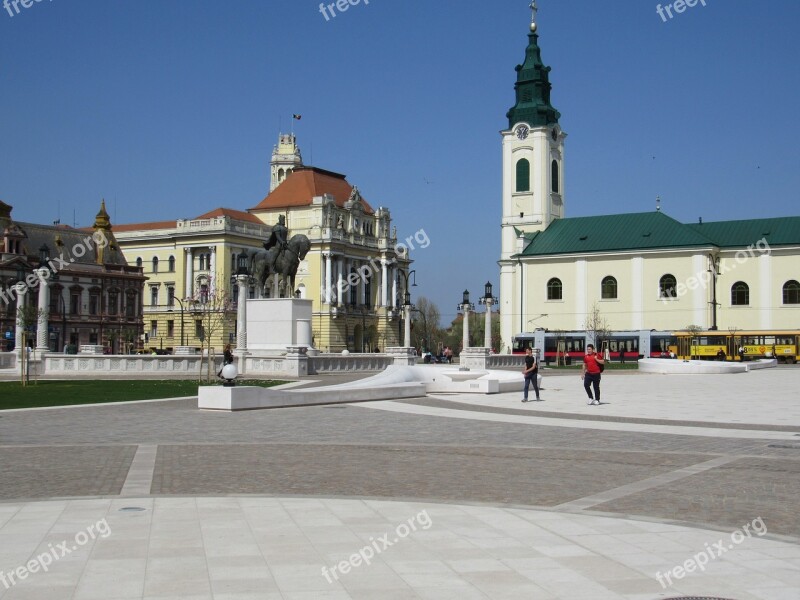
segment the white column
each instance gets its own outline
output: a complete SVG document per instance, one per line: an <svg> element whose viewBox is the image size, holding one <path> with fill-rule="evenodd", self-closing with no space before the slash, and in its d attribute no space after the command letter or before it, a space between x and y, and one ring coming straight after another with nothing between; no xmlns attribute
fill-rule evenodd
<svg viewBox="0 0 800 600"><path fill-rule="evenodd" d="M185 250L185 275L184 298L191 298L193 295L193 261L192 248L187 247Z"/></svg>
<svg viewBox="0 0 800 600"><path fill-rule="evenodd" d="M330 252L325 255L325 303L330 305L332 300L332 257Z"/></svg>
<svg viewBox="0 0 800 600"><path fill-rule="evenodd" d="M243 352L247 351L247 311L246 311L248 291L248 275L237 275L238 294L237 317L237 350Z"/></svg>
<svg viewBox="0 0 800 600"><path fill-rule="evenodd" d="M48 323L49 301L49 279L50 273L48 269L40 269L36 271L40 281L38 309L37 338L36 349L46 351L49 349L48 343L49 331Z"/></svg>
<svg viewBox="0 0 800 600"><path fill-rule="evenodd" d="M364 272L363 270L359 270L359 299L362 304L368 304L368 298L366 298L366 278L362 276ZM361 264L356 268L361 269L365 264Z"/></svg>
<svg viewBox="0 0 800 600"><path fill-rule="evenodd" d="M491 339L491 317L493 302L493 300L487 300L485 304L486 305L485 324L485 328L484 347L491 349L492 348Z"/></svg>
<svg viewBox="0 0 800 600"><path fill-rule="evenodd" d="M217 287L216 282L217 275L216 270L216 246L211 246L213 247L209 247L210 253L210 263L209 268L210 274L210 278L209 293L214 294Z"/></svg>
<svg viewBox="0 0 800 600"><path fill-rule="evenodd" d="M397 308L397 267L395 266L390 269L392 280L392 295L390 304L392 308Z"/></svg>
<svg viewBox="0 0 800 600"><path fill-rule="evenodd" d="M404 306L404 347L408 348L411 347L411 306Z"/></svg>
<svg viewBox="0 0 800 600"><path fill-rule="evenodd" d="M386 307L388 303L388 294L387 263L386 259L381 259L381 287L380 306Z"/></svg>
<svg viewBox="0 0 800 600"><path fill-rule="evenodd" d="M15 321L15 351L20 352L25 349L22 348L23 342L23 328L20 322L19 310L25 306L25 295L27 292L27 288L24 283L15 284L16 292L17 292L16 307L14 315Z"/></svg>
<svg viewBox="0 0 800 600"><path fill-rule="evenodd" d="M343 291L344 287L344 278L343 280L345 262L344 257L339 257L337 263L338 261L338 269L337 292L337 303L339 307L344 305Z"/></svg>
<svg viewBox="0 0 800 600"><path fill-rule="evenodd" d="M462 346L462 350L469 348L469 308L465 307L463 310L464 314L463 321L463 331Z"/></svg>
<svg viewBox="0 0 800 600"><path fill-rule="evenodd" d="M758 306L759 310L759 325L761 329L770 329L773 327L772 310L773 305L772 298L772 266L771 255L768 253L762 253L758 256L759 282ZM776 304L780 303L782 299L778 298Z"/></svg>

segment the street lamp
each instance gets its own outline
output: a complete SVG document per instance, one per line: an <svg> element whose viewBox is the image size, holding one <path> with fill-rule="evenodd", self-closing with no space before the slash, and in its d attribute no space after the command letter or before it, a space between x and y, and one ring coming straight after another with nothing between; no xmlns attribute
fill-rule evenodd
<svg viewBox="0 0 800 600"><path fill-rule="evenodd" d="M246 351L247 347L247 315L246 313L247 287L254 285L255 280L250 273L249 257L244 248L237 256L236 265L236 273L230 277L231 287L237 286L237 316L235 333L237 342L236 349L242 352Z"/></svg>
<svg viewBox="0 0 800 600"><path fill-rule="evenodd" d="M497 299L492 294L492 284L488 281L485 285L485 293L483 297L479 299L480 304L486 306L485 326L484 347L492 349L491 338L491 319L492 305L496 303Z"/></svg>
<svg viewBox="0 0 800 600"><path fill-rule="evenodd" d="M172 300L177 300L181 308L181 346L185 346L184 329L184 307L183 303L181 299L173 296Z"/></svg>
<svg viewBox="0 0 800 600"><path fill-rule="evenodd" d="M457 306L457 311L464 312L463 324L463 328L462 350L469 348L469 312L475 310L474 304L470 303L469 292L468 290L464 290L462 297L462 303Z"/></svg>
<svg viewBox="0 0 800 600"><path fill-rule="evenodd" d="M411 329L411 325L410 321L411 315L411 310L415 307L411 302L411 295L409 289L409 279L413 274L412 287L416 287L415 269L407 272L400 270L400 272L404 278L404 293L403 298L404 320L404 347L409 348L411 347L411 337L410 333Z"/></svg>

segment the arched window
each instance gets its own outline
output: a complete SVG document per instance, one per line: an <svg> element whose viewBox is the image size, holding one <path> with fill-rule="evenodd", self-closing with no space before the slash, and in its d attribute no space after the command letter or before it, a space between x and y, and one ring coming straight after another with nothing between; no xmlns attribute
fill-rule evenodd
<svg viewBox="0 0 800 600"><path fill-rule="evenodd" d="M800 283L795 280L790 280L785 283L783 287L783 304L800 304Z"/></svg>
<svg viewBox="0 0 800 600"><path fill-rule="evenodd" d="M561 280L557 278L553 278L548 281L547 286L547 300L562 300L563 289Z"/></svg>
<svg viewBox="0 0 800 600"><path fill-rule="evenodd" d="M152 272L154 273L158 273L158 265L159 261L157 257L152 258Z"/></svg>
<svg viewBox="0 0 800 600"><path fill-rule="evenodd" d="M143 261L141 257L137 257L136 261L136 265L138 268L142 268L143 264Z"/></svg>
<svg viewBox="0 0 800 600"><path fill-rule="evenodd" d="M207 283L202 283L200 286L199 300L201 304L207 304L209 301L209 287Z"/></svg>
<svg viewBox="0 0 800 600"><path fill-rule="evenodd" d="M607 276L602 280L601 287L601 295L602 299L617 299L617 280L611 276Z"/></svg>
<svg viewBox="0 0 800 600"><path fill-rule="evenodd" d="M740 306L749 305L749 286L745 283L740 281L733 284L731 291L731 305Z"/></svg>
<svg viewBox="0 0 800 600"><path fill-rule="evenodd" d="M530 191L530 162L526 159L520 159L516 164L516 192L526 192Z"/></svg>
<svg viewBox="0 0 800 600"><path fill-rule="evenodd" d="M659 280L659 298L675 298L676 294L677 280L672 274L666 274Z"/></svg>
<svg viewBox="0 0 800 600"><path fill-rule="evenodd" d="M168 262L169 268L169 272L175 272L175 258L174 256L170 256Z"/></svg>
<svg viewBox="0 0 800 600"><path fill-rule="evenodd" d="M284 181L283 180L285 175L285 171L282 167L278 172L278 182Z"/></svg>
<svg viewBox="0 0 800 600"><path fill-rule="evenodd" d="M558 161L554 159L551 164L551 188L552 192L557 194L560 193L560 171Z"/></svg>

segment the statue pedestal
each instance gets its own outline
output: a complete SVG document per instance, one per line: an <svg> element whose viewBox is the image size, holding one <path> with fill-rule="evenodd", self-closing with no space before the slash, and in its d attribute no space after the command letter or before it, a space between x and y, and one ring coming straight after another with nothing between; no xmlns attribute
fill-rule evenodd
<svg viewBox="0 0 800 600"><path fill-rule="evenodd" d="M247 352L262 351L271 351L286 352L287 347L301 347L312 348L312 300L290 298L292 299L254 299L246 301Z"/></svg>
<svg viewBox="0 0 800 600"><path fill-rule="evenodd" d="M462 368L475 369L487 369L490 352L490 348L480 347L471 347L462 350L459 357L459 363Z"/></svg>
<svg viewBox="0 0 800 600"><path fill-rule="evenodd" d="M393 357L395 365L410 366L416 365L417 361L417 358L414 352L415 349L411 347L388 347L385 352Z"/></svg>

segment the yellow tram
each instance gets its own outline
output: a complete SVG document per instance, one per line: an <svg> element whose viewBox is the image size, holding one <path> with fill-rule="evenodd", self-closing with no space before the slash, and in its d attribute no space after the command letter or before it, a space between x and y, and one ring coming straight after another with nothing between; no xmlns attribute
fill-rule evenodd
<svg viewBox="0 0 800 600"><path fill-rule="evenodd" d="M743 330L730 332L716 331L701 331L697 332L685 331L674 332L677 339L677 354L679 358L686 359L715 360L751 360L763 358L775 358L780 362L796 364L800 342L800 330L751 331Z"/></svg>

